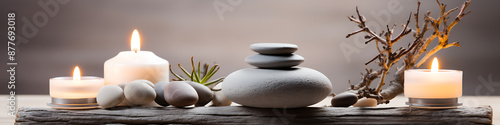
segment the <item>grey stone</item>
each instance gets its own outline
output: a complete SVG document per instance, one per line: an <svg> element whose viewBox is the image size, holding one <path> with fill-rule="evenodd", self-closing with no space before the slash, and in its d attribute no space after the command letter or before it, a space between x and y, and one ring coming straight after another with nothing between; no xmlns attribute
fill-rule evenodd
<svg viewBox="0 0 500 125"><path fill-rule="evenodd" d="M342 93L337 95L332 98L331 103L333 107L348 107L354 104L358 101L358 96L356 94L352 93Z"/></svg>
<svg viewBox="0 0 500 125"><path fill-rule="evenodd" d="M99 90L96 100L99 105L103 108L110 108L116 106L120 103L125 99L125 97L123 93L123 89L116 85L106 85Z"/></svg>
<svg viewBox="0 0 500 125"><path fill-rule="evenodd" d="M155 93L156 91L156 96L155 101L156 103L162 106L167 106L171 105L167 102L166 101L164 97L164 90L166 86L169 82L165 81L161 81L157 83L156 83L154 87Z"/></svg>
<svg viewBox="0 0 500 125"><path fill-rule="evenodd" d="M280 69L269 69L249 68L236 71L227 76L222 85L222 92L228 99L234 102L245 106L265 108L296 108L309 106L321 101L330 94L332 87L330 80L323 74L315 70L309 68L297 67L298 68Z"/></svg>
<svg viewBox="0 0 500 125"><path fill-rule="evenodd" d="M296 66L304 62L304 58L302 56L294 54L284 55L267 55L258 54L247 57L245 60L248 64L258 67L263 68L287 68L291 67Z"/></svg>
<svg viewBox="0 0 500 125"><path fill-rule="evenodd" d="M164 95L166 101L170 104L174 106L179 107L189 106L194 104L197 102L199 98L198 97L197 91L190 85L185 81L173 81L166 85Z"/></svg>
<svg viewBox="0 0 500 125"><path fill-rule="evenodd" d="M294 44L284 43L257 43L250 45L251 50L261 54L290 54L295 52L298 48L298 46Z"/></svg>
<svg viewBox="0 0 500 125"><path fill-rule="evenodd" d="M211 101L213 96L213 92L206 86L196 82L188 81L186 82L193 87L196 91L198 95L198 99L199 98L195 106L204 106Z"/></svg>

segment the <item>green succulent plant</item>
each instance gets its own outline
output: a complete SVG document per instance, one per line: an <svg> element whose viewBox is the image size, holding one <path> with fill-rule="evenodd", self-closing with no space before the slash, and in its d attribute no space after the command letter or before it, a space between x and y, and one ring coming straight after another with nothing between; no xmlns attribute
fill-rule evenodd
<svg viewBox="0 0 500 125"><path fill-rule="evenodd" d="M198 62L197 67L195 67L194 59L193 58L195 57L191 57L191 62L192 70L190 73L183 67L182 67L180 63L178 63L178 67L182 70L183 73L189 77L189 79L187 79L173 72L172 69L171 65L169 66L170 72L178 79L171 79L174 81L191 81L196 82L202 84L206 86L214 84L217 84L223 81L225 77L221 77L211 81L207 81L220 69L220 65L216 64L210 68L209 64L205 63L203 66L203 68L200 67L201 62Z"/></svg>

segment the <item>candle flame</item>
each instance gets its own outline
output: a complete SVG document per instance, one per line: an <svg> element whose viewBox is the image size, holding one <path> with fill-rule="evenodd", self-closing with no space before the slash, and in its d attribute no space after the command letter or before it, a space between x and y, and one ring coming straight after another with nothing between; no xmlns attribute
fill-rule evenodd
<svg viewBox="0 0 500 125"><path fill-rule="evenodd" d="M435 57L432 62L431 71L432 72L438 72L439 68L439 64L437 58Z"/></svg>
<svg viewBox="0 0 500 125"><path fill-rule="evenodd" d="M78 66L76 66L73 73L73 80L80 80L81 78L80 70Z"/></svg>
<svg viewBox="0 0 500 125"><path fill-rule="evenodd" d="M137 29L134 29L133 34L132 32L131 43L131 50L136 52L137 54L137 51L140 51L140 37L138 32Z"/></svg>

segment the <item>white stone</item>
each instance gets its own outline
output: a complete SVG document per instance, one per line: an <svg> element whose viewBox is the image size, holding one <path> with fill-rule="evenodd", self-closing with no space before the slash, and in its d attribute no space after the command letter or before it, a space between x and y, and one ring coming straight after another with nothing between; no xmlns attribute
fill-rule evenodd
<svg viewBox="0 0 500 125"><path fill-rule="evenodd" d="M285 69L267 69L249 68L236 71L227 76L222 85L222 91L225 96L234 102L245 106L265 108L296 108L309 106L321 101L331 93L332 86L330 80L323 74L313 69L301 67Z"/></svg>
<svg viewBox="0 0 500 125"><path fill-rule="evenodd" d="M117 105L118 106L131 106L132 104L125 98L122 102ZM120 87L121 87L122 90L124 90L124 89L127 84L128 83L122 83L117 85Z"/></svg>
<svg viewBox="0 0 500 125"><path fill-rule="evenodd" d="M120 106L130 106L135 105L131 103L125 98L120 104L117 105ZM147 80L141 79L137 80L133 80L136 82L143 82L147 84L152 87L154 87L153 83ZM123 89L124 89L126 85L132 82L133 81L125 83L118 84L118 86L122 88Z"/></svg>
<svg viewBox="0 0 500 125"><path fill-rule="evenodd" d="M146 82L141 80L135 80L137 81L133 81L127 84L124 89L124 94L129 103L133 104L134 105L142 105L147 104L153 101L156 97L156 93L153 87Z"/></svg>
<svg viewBox="0 0 500 125"><path fill-rule="evenodd" d="M363 99L359 99L353 106L354 107L373 107L377 106L377 100L372 98L361 98Z"/></svg>
<svg viewBox="0 0 500 125"><path fill-rule="evenodd" d="M230 106L232 103L232 101L228 99L227 98L221 91L215 91L212 99L212 106Z"/></svg>
<svg viewBox="0 0 500 125"><path fill-rule="evenodd" d="M256 43L251 45L250 46L251 50L261 54L290 54L298 50L298 46L294 44L284 43Z"/></svg>
<svg viewBox="0 0 500 125"><path fill-rule="evenodd" d="M257 67L264 68L287 68L299 65L300 64L305 60L302 56L294 54L284 55L267 55L258 54L250 56L249 56L244 60L249 64Z"/></svg>
<svg viewBox="0 0 500 125"><path fill-rule="evenodd" d="M115 106L122 102L125 98L124 94L123 93L123 89L116 85L106 85L99 90L96 100L99 105L103 108L110 108Z"/></svg>
<svg viewBox="0 0 500 125"><path fill-rule="evenodd" d="M148 80L142 79L137 79L139 80L135 80L131 82L128 83L137 82L142 82L148 84L149 86L154 88L155 84Z"/></svg>
<svg viewBox="0 0 500 125"><path fill-rule="evenodd" d="M232 103L232 101L228 99L227 98L221 91L214 91L214 94L212 100L212 106L230 106ZM223 82L220 83L213 87L213 89L221 89L222 87Z"/></svg>

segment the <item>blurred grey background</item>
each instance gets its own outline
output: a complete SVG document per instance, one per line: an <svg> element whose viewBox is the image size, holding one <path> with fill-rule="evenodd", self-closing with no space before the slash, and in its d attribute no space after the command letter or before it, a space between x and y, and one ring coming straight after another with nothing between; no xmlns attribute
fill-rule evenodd
<svg viewBox="0 0 500 125"><path fill-rule="evenodd" d="M70 76L75 65L80 66L83 75L103 77L103 63L121 51L130 50L130 37L133 29L139 29L142 41L142 50L152 51L172 64L180 63L188 66L190 57L194 56L197 61L221 64L221 69L214 77L220 77L242 68L252 67L244 62L245 57L254 54L249 48L250 44L260 42L280 42L293 43L299 46L298 54L307 59L301 66L315 69L325 74L332 82L335 93L340 93L348 88L348 79L357 84L361 77L360 72L364 72L364 64L377 54L374 44L362 45L362 35L347 39L346 35L357 29L356 24L348 20L346 16L355 15L355 7L359 6L361 13L365 15L370 25L380 32L380 28L395 23L399 26L405 22L410 12L415 12L417 4L416 0L379 0L375 1L363 0L345 0L341 1L325 0L295 0L291 1L277 0L206 0L202 1L192 0L149 0L145 1L119 0L84 0L64 1L46 0L40 1L18 0L2 0L0 6L0 34L6 35L7 19L7 12L15 12L17 21L17 54L16 94L48 94L49 78L60 76ZM438 57L442 68L464 70L463 86L465 95L500 95L500 54L498 37L500 26L496 23L500 22L499 11L500 1L494 0L473 1L469 9L473 12L468 15L451 31L450 42L459 41L463 47L455 47L439 51L434 57ZM8 81L6 43L7 39L3 38L4 43L0 46L5 52L1 54L2 65L0 94L7 94ZM439 9L435 1L422 1L421 16L426 11L432 11L432 17L438 17ZM449 9L462 5L463 0L445 1ZM406 46L412 39L410 35L397 46ZM350 53L343 52L341 48L349 48ZM47 11L43 9L49 4L49 9L58 11ZM427 63L420 68L430 68ZM399 33L402 28L398 27L395 32ZM413 19L410 28L415 28ZM367 66L378 69L375 65ZM176 66L175 71L180 72ZM456 11L452 16L456 16ZM33 25L29 30L29 25Z"/></svg>

